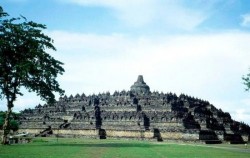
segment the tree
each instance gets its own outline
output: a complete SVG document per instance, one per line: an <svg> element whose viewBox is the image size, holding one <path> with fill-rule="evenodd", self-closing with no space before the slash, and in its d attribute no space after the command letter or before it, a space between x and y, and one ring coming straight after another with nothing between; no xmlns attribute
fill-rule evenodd
<svg viewBox="0 0 250 158"><path fill-rule="evenodd" d="M36 23L32 21L27 21L25 17L21 16L17 18L9 18L9 15L3 11L2 7L0 5L0 99L6 99L7 103L7 110L5 119L3 127L4 135L3 133L2 144L7 144L7 136L9 132L10 120L10 115L14 106L14 102L18 96L22 95L21 91L21 87L25 88L30 92L35 92L42 100L46 101L50 104L55 101L55 96L53 92L57 92L62 96L64 92L60 87L58 82L56 79L59 74L62 75L64 71L63 66L62 68L63 63L55 59L46 52L48 50L52 50L57 51L53 45L53 40L42 32L46 27L45 25Z"/></svg>
<svg viewBox="0 0 250 158"><path fill-rule="evenodd" d="M20 114L16 113L13 112L10 118L10 122L9 129L15 131L17 131L19 127L19 126L17 121L19 117L19 115ZM2 111L0 111L0 130L4 129L3 128L4 122L6 115L6 113Z"/></svg>
<svg viewBox="0 0 250 158"><path fill-rule="evenodd" d="M246 91L249 91L250 89L250 73L246 74L248 75L242 77L243 80L245 85L246 85L247 89L246 87Z"/></svg>

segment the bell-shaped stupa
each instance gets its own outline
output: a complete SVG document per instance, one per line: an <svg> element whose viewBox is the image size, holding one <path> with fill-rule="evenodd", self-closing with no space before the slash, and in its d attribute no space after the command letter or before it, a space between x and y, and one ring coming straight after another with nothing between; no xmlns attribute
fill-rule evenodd
<svg viewBox="0 0 250 158"><path fill-rule="evenodd" d="M142 75L139 75L137 81L131 86L131 90L132 92L141 93L149 93L150 91L150 87L144 82L143 77Z"/></svg>

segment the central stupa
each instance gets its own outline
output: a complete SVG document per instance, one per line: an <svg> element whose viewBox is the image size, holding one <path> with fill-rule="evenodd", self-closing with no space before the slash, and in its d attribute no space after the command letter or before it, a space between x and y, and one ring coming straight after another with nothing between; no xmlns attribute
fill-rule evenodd
<svg viewBox="0 0 250 158"><path fill-rule="evenodd" d="M137 80L131 87L131 91L139 93L149 93L150 91L150 89L148 85L144 82L143 77L142 75L139 75Z"/></svg>

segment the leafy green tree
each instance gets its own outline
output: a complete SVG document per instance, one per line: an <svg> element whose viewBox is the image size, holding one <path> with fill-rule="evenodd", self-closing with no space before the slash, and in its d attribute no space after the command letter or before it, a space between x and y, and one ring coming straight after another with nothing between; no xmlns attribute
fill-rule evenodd
<svg viewBox="0 0 250 158"><path fill-rule="evenodd" d="M0 129L2 130L4 122L4 117L0 117Z"/></svg>
<svg viewBox="0 0 250 158"><path fill-rule="evenodd" d="M246 91L249 91L250 89L250 73L246 74L248 75L242 77L243 80L245 85L246 85Z"/></svg>
<svg viewBox="0 0 250 158"><path fill-rule="evenodd" d="M19 113L14 113L14 111L11 115L10 120L10 127L9 125L10 130L17 131L19 126L17 121L19 118ZM6 113L2 111L0 111L0 130L4 129L3 128L4 122L6 115Z"/></svg>
<svg viewBox="0 0 250 158"><path fill-rule="evenodd" d="M63 63L55 59L46 52L48 50L56 50L52 43L53 43L53 40L42 32L46 27L45 25L36 23L31 21L27 21L24 17L13 18L9 18L9 15L3 11L2 7L0 6L0 99L6 99L7 105L7 110L5 119L3 127L4 132L2 140L2 144L7 144L7 134L9 133L10 119L10 115L14 106L14 102L18 96L22 95L21 91L21 87L25 88L30 92L35 92L43 100L49 103L53 103L55 100L55 96L53 92L58 92L61 96L65 92L60 88L59 84L56 79L59 74L62 75L64 71L63 66L62 68Z"/></svg>
<svg viewBox="0 0 250 158"><path fill-rule="evenodd" d="M0 118L5 118L5 112L1 111L0 112Z"/></svg>
<svg viewBox="0 0 250 158"><path fill-rule="evenodd" d="M14 131L17 131L18 129L18 122L15 120L11 120L10 123L10 129Z"/></svg>

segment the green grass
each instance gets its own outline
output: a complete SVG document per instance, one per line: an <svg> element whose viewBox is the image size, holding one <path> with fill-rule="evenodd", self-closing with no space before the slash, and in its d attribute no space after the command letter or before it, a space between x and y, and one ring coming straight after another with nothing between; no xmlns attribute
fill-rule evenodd
<svg viewBox="0 0 250 158"><path fill-rule="evenodd" d="M173 158L171 157L192 158L196 157L203 158L217 158L215 157L224 158L222 157L229 158L235 157L240 158L250 158L250 149L245 149L243 145L227 145L229 144L215 145L191 144L187 144L169 143L166 141L161 143L145 141L125 140L115 140L111 139L103 140L96 139L70 138L58 138L58 142L56 138L35 138L32 143L27 144L23 144L3 146L0 145L0 158L100 158L135 158L139 157L146 158Z"/></svg>

